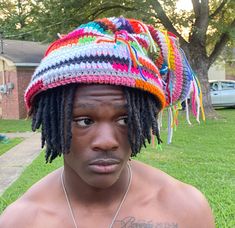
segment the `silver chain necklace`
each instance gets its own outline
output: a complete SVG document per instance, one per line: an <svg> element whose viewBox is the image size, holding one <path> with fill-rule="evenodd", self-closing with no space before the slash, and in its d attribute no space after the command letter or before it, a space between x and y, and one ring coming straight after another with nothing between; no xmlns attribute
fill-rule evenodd
<svg viewBox="0 0 235 228"><path fill-rule="evenodd" d="M125 194L124 194L122 199L119 205L113 218L109 227L110 228L112 228L114 223L125 200L130 188L132 180L132 171L131 167L129 163L127 163L128 167L129 175L129 180L127 188ZM69 208L70 214L72 218L74 225L75 228L79 228L78 227L76 223L74 214L66 189L64 182L64 177L63 179L64 173L64 168L61 173L61 182L64 193L67 203L67 204Z"/></svg>

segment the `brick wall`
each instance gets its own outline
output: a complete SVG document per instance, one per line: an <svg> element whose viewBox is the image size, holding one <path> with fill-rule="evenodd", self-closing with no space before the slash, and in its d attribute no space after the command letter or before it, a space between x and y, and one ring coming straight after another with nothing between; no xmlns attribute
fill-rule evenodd
<svg viewBox="0 0 235 228"><path fill-rule="evenodd" d="M9 70L11 71L6 70L5 73L5 77L6 83L8 83L10 82L14 84L14 89L10 92L6 94L2 94L2 99L1 103L2 109L2 118L5 119L18 119L19 114L18 105L18 96L17 81L16 70Z"/></svg>
<svg viewBox="0 0 235 228"><path fill-rule="evenodd" d="M26 117L27 115L26 107L24 101L24 94L25 90L27 87L31 79L33 73L35 69L36 68L29 67L31 68L17 68L18 85L18 89L19 113L19 118L21 119Z"/></svg>
<svg viewBox="0 0 235 228"><path fill-rule="evenodd" d="M6 83L10 82L14 84L14 89L10 92L6 94L2 94L1 105L2 113L2 117L0 118L7 119L22 119L26 117L27 115L26 108L24 102L24 92L30 80L35 68L29 67L31 68L24 68L20 67L22 68L6 69L5 72ZM3 73L1 71L0 74L1 74ZM0 77L1 78L2 78L2 74Z"/></svg>

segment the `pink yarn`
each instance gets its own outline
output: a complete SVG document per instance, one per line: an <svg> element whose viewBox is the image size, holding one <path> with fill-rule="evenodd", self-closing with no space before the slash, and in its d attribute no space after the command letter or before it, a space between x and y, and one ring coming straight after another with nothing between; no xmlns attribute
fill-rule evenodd
<svg viewBox="0 0 235 228"><path fill-rule="evenodd" d="M196 107L195 106L196 102L195 97L196 99L196 89L194 83L191 84L193 84L193 88L192 103L192 111L194 116L198 115L197 114Z"/></svg>

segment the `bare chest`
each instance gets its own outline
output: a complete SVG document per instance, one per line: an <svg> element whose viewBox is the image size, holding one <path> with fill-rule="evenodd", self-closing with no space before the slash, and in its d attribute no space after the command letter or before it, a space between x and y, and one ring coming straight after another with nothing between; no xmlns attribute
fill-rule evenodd
<svg viewBox="0 0 235 228"><path fill-rule="evenodd" d="M105 212L105 210L98 212L91 209L86 211L86 210L75 211L74 216L74 220L70 213L68 208L62 213L43 214L37 218L37 225L33 227L62 228L77 228L89 228L93 227L110 228L175 228L182 227L182 223L175 216L170 214L165 211L159 211L156 206L154 209L151 205L145 207L141 207L137 204L130 207L129 206L122 209L114 221L112 226L111 226L114 214L114 213Z"/></svg>

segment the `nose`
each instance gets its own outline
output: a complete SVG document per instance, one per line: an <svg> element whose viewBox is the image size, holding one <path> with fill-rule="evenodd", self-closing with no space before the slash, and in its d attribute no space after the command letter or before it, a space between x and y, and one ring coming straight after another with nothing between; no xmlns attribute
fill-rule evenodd
<svg viewBox="0 0 235 228"><path fill-rule="evenodd" d="M116 137L114 126L111 125L113 124L105 123L99 123L94 133L94 137L91 144L93 150L96 151L102 151L104 152L115 151L117 150L119 145L118 143L117 136Z"/></svg>

